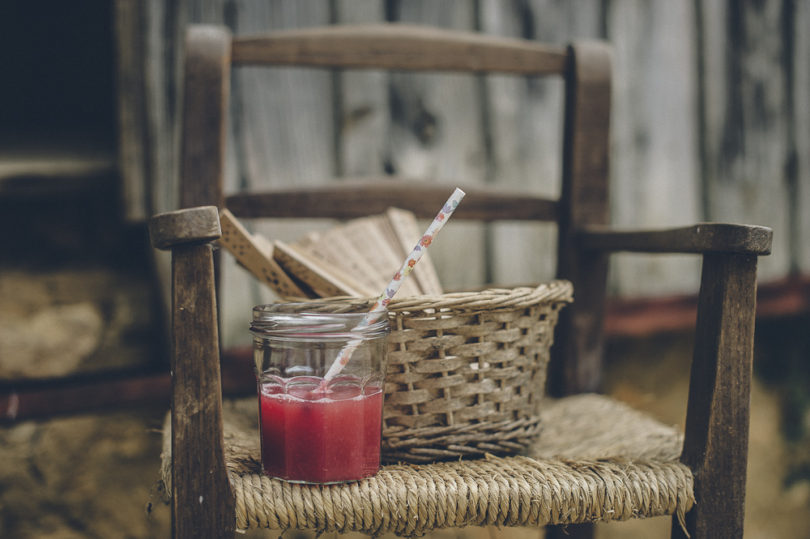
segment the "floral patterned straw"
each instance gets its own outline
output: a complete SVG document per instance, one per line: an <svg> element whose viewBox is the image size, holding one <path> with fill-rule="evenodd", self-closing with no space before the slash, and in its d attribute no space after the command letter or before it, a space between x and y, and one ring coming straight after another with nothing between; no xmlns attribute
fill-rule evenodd
<svg viewBox="0 0 810 539"><path fill-rule="evenodd" d="M422 237L404 261L399 271L397 271L388 285L376 301L370 310L358 324L355 329L360 329L369 325L377 319L379 315L387 306L400 287L404 279L409 275L428 247L455 210L461 200L466 193L457 187L427 229ZM329 381L339 373L348 362L361 340L351 340L340 352L324 377L324 382Z"/></svg>

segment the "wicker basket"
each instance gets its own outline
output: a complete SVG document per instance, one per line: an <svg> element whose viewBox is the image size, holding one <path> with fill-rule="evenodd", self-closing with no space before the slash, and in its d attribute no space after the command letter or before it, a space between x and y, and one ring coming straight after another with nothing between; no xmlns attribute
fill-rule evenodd
<svg viewBox="0 0 810 539"><path fill-rule="evenodd" d="M501 289L408 298L392 301L388 307L391 325L383 418L382 458L386 462L404 462L423 463L491 453L501 455L518 453L529 445L540 429L538 405L543 396L550 348L559 310L572 300L573 288L568 281L554 281L534 288Z"/></svg>

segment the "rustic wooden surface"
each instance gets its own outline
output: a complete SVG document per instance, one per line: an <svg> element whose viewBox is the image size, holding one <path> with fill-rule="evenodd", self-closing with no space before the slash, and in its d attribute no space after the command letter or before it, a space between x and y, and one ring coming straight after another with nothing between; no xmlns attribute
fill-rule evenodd
<svg viewBox="0 0 810 539"><path fill-rule="evenodd" d="M118 132L119 166L123 189L122 197L124 218L137 222L157 213L177 209L177 178L179 154L176 145L180 122L179 112L182 48L182 33L187 23L187 7L185 2L163 2L159 0L115 0L113 6L116 35ZM164 276L168 281L168 270Z"/></svg>
<svg viewBox="0 0 810 539"><path fill-rule="evenodd" d="M632 0L606 4L607 37L614 46L614 87L611 150L611 223L618 227L651 228L684 225L714 219L700 214L700 178L697 166L698 150L696 130L696 56L693 2L651 2ZM686 256L648 257L621 254L611 258L610 288L628 296L671 293L697 290L700 271L699 258ZM752 222L740 216L741 222Z"/></svg>
<svg viewBox="0 0 810 539"><path fill-rule="evenodd" d="M146 68L146 53L144 42L146 38L145 11L143 4L135 0L115 0L114 5L114 22L116 42L116 82L118 87L117 114L119 129L119 152L118 157L122 178L124 209L124 214L131 219L145 219L151 211L147 206L151 196L147 174L148 161L146 136L145 113L148 109L146 102L147 98L147 88L142 84L143 72Z"/></svg>
<svg viewBox="0 0 810 539"><path fill-rule="evenodd" d="M686 515L687 530L692 537L743 537L751 378L752 374L757 257L752 255L726 254L708 254L703 257L703 267L694 353L689 390L684 447L681 460L694 471L697 505ZM673 536L683 537L679 523L673 521Z"/></svg>
<svg viewBox="0 0 810 539"><path fill-rule="evenodd" d="M514 189L554 199L559 198L562 169L563 81L555 77L519 77L492 75L484 79L485 125L488 133L487 185L502 190ZM590 0L573 3L546 3L542 5L527 3L506 3L495 0L488 0L480 4L479 24L482 32L504 36L531 39L562 45L577 39L594 39L600 36L600 6L598 1ZM556 253L557 231L555 226L510 222L492 224L487 230L486 245L489 252L488 277L492 282L506 284L544 281L553 277L556 270L556 258L541 253Z"/></svg>
<svg viewBox="0 0 810 539"><path fill-rule="evenodd" d="M202 537L217 529L219 536L232 535L235 529L234 504L224 460L223 427L219 353L219 339L212 249L209 242L219 236L219 221L216 207L186 209L154 217L150 222L152 240L155 246L163 249L171 248L173 288L172 315L172 398L171 424L172 432L172 537L181 538Z"/></svg>
<svg viewBox="0 0 810 539"><path fill-rule="evenodd" d="M558 261L557 276L571 281L577 291L576 301L561 312L556 332L557 336L549 373L551 391L560 395L599 390L601 383L602 341L605 292L607 277L607 256L603 253L585 249L578 244L576 230L587 225L605 225L608 221L608 137L610 121L611 71L610 51L604 43L591 42L572 45L567 88L563 164L563 184L559 208Z"/></svg>
<svg viewBox="0 0 810 539"><path fill-rule="evenodd" d="M390 124L390 102L387 84L388 76L386 72L375 70L345 70L334 74L333 79L336 129L334 134L336 175L358 177L380 174L384 169L383 164L386 158L386 134ZM385 4L377 0L336 0L334 16L336 23L345 24L375 23L385 20Z"/></svg>
<svg viewBox="0 0 810 539"><path fill-rule="evenodd" d="M810 40L803 30L810 21L810 9L802 2L774 0L737 7L733 2L688 3L592 0L575 4L481 0L469 2L300 1L184 0L169 7L153 0L143 4L142 22L146 35L140 59L128 64L138 72L125 80L145 81L146 93L130 110L145 127L143 137L126 139L141 147L142 168L147 186L127 186L125 199L149 193L156 210L165 210L177 191L171 155L178 120L171 96L179 86L169 75L182 49L180 29L186 22L227 24L236 36L337 23L388 22L425 23L507 37L525 37L560 47L576 38L605 38L615 46L611 176L612 224L623 227L664 227L713 220L764 225L774 228L774 253L760 265L761 281L784 277L790 270L810 270L809 213L810 129ZM335 73L313 70L239 68L235 73L225 181L229 193L244 186L319 185L341 175L358 176L388 173L457 182L523 187L527 176L538 195L557 196L561 164L555 142L561 128L560 82L496 75L475 79L351 70ZM473 254L454 252L436 264L448 287L544 280L553 276L552 256L536 262L522 250L553 252L555 239L551 227L507 223L459 234L468 245L478 245ZM611 260L610 292L626 296L685 293L698 289L696 258L618 256ZM227 322L265 295L239 281L239 272L226 257L224 265L226 296L224 335L227 342L247 339L242 322ZM290 242L307 229L268 226L260 231ZM285 125L285 138L274 138L272 125ZM140 201L127 200L128 207L139 208ZM482 137L467 133L482 128Z"/></svg>
<svg viewBox="0 0 810 539"><path fill-rule="evenodd" d="M386 159L382 165L385 172L402 176L430 179L447 186L459 183L472 187L484 185L486 178L486 138L482 108L481 79L470 74L390 73L388 84L391 123L386 136ZM452 290L476 285L486 281L487 263L486 231L483 224L453 222L442 230L441 249L432 249L431 253L445 289ZM461 31L474 30L476 25L475 5L469 2L417 0L391 4L386 17L400 23L429 25Z"/></svg>
<svg viewBox="0 0 810 539"><path fill-rule="evenodd" d="M395 70L415 70L503 72L528 75L562 73L565 66L565 52L563 48L490 36L479 37L470 32L440 32L433 28L420 25L389 24L348 25L281 31L271 36L263 35L236 38L233 43L232 60L235 65L293 65L355 69L364 68Z"/></svg>
<svg viewBox="0 0 810 539"><path fill-rule="evenodd" d="M804 30L810 26L810 5L806 2L796 2L787 4L795 10L791 13L793 44L792 50L786 51L792 62L787 67L793 75L792 85L789 89L791 114L789 119L791 123L792 147L795 151L795 167L789 168L788 181L791 205L789 211L791 224L790 235L790 252L795 258L790 265L805 273L810 266L810 243L804 235L810 228L810 186L808 179L810 172L810 126L810 51L810 33Z"/></svg>
<svg viewBox="0 0 810 539"><path fill-rule="evenodd" d="M237 193L226 197L226 205L236 215L247 218L268 217L322 217L340 219L351 219L385 212L390 206L412 211L418 218L432 219L454 188L450 186L404 178L380 177L374 180L344 181L294 191L286 189L255 193ZM467 194L453 216L454 220L534 220L557 221L557 202L546 198L484 187L470 187L460 184Z"/></svg>
<svg viewBox="0 0 810 539"><path fill-rule="evenodd" d="M791 187L808 169L798 170L797 156L809 150L798 146L793 133L799 121L790 99L792 91L800 91L805 104L810 89L791 87L790 40L806 32L806 27L797 25L792 12L799 3L781 0L770 0L765 2L739 4L729 1L701 3L699 7L698 29L703 42L699 86L702 110L699 133L702 137L703 199L705 215L713 220L727 221L747 218L746 222L768 225L775 230L773 254L761 262L759 274L766 280L783 276L797 260L791 250L791 236L799 231L792 230L790 219L799 217L801 210L793 205Z"/></svg>
<svg viewBox="0 0 810 539"><path fill-rule="evenodd" d="M773 235L770 228L751 225L739 225L719 223L704 223L696 225L671 229L624 231L591 227L585 227L578 235L579 244L588 249L614 251L676 253L696 253L719 252L761 255L770 255Z"/></svg>
<svg viewBox="0 0 810 539"><path fill-rule="evenodd" d="M212 530L234 532L234 502L225 468L217 322L212 251L209 244L177 246L173 250L174 297L173 318L172 390L172 497L173 535L177 538L203 537Z"/></svg>
<svg viewBox="0 0 810 539"><path fill-rule="evenodd" d="M229 156L226 164L225 189L231 193L246 189L276 188L287 186L317 185L335 176L335 135L333 75L323 70L287 68L241 67L233 70L228 146ZM271 30L325 25L330 22L329 2L308 0L301 2L250 2L226 6L228 2L210 0L203 3L213 22L229 25L237 36ZM252 305L269 302L275 297L237 268L230 256L223 256L221 265L223 282L220 307L224 343L249 342L249 333L245 330ZM269 220L262 222L245 222L248 229L272 240L292 241L312 230L320 230L329 223L306 220L284 223Z"/></svg>
<svg viewBox="0 0 810 539"><path fill-rule="evenodd" d="M363 287L362 283L356 283L351 275L345 273L336 268L329 267L326 263L309 255L304 251L277 239L273 244L273 255L278 264L290 274L300 279L320 297L350 296L367 297L376 295L372 289Z"/></svg>
<svg viewBox="0 0 810 539"><path fill-rule="evenodd" d="M255 277L266 284L277 294L281 297L309 297L308 293L303 290L289 277L273 258L273 248L272 243L264 244L264 240L253 237L233 215L229 210L223 209L220 214L222 235L218 243L227 250L235 259L241 265Z"/></svg>
<svg viewBox="0 0 810 539"><path fill-rule="evenodd" d="M185 0L172 9L165 36L181 21L226 24L237 37L275 29L292 29L340 23L387 22L422 23L509 37L525 37L560 47L576 38L606 38L615 46L611 176L612 225L651 228L714 220L768 225L775 229L774 255L763 261L760 275L767 280L784 276L791 269L810 269L810 249L803 239L810 227L810 189L801 178L807 177L810 133L808 57L810 42L801 30L810 17L805 4L778 0L747 6L732 18L729 1L697 6L687 3L592 0L576 4L508 3L484 0L470 2L276 1ZM561 128L561 83L528 77L413 74L358 70L332 71L240 68L234 72L234 99L228 133L225 185L229 193L245 187L329 184L334 177L389 174L436 179L439 183L491 184L500 188L530 186L537 195L553 197L559 193L560 151L554 145ZM448 247L435 261L446 288L546 280L554 275L553 257L532 257L531 252L553 252L556 239L552 226L502 223L478 229L461 223L445 231L447 244L476 245L468 252ZM694 257L639 257L629 254L611 258L609 291L626 296L687 293L697 289L698 263ZM227 343L246 342L243 317L252 304L272 299L257 287L242 282L241 271L224 257L223 337ZM300 228L271 223L255 229L270 237L291 241L323 224L306 221ZM153 12L161 8L150 2L145 6L149 36L147 62L170 62L172 57L158 54ZM153 199L166 201L173 190L163 181L152 181ZM150 99L171 112L153 84ZM169 85L165 69L148 78ZM273 125L285 125L283 139L273 135ZM733 108L745 105L746 116L731 116ZM742 139L754 149L742 157ZM751 91L762 80L763 95ZM165 130L154 118L149 125ZM773 25L784 20L784 32ZM160 143L162 153L172 145Z"/></svg>
<svg viewBox="0 0 810 539"><path fill-rule="evenodd" d="M221 235L221 230L217 206L202 206L198 207L183 209L158 215L149 220L149 231L152 244L155 248L164 249L180 244L195 243L202 243L218 239Z"/></svg>
<svg viewBox="0 0 810 539"><path fill-rule="evenodd" d="M179 203L181 208L205 205L223 206L223 175L225 159L225 129L227 106L230 90L230 66L228 62L230 51L230 35L219 27L210 26L206 27L198 26L190 29L186 36L188 52L185 59L185 80L189 82L184 87L184 109L182 133L205 133L205 136L182 136L181 141L181 167L180 172L182 184Z"/></svg>

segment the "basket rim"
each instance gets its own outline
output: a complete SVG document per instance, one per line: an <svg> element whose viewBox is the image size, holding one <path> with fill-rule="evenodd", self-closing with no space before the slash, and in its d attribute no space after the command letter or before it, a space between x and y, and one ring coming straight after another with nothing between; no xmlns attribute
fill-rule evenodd
<svg viewBox="0 0 810 539"><path fill-rule="evenodd" d="M478 291L451 292L439 295L424 295L393 299L387 306L389 313L430 310L447 310L465 312L488 310L512 309L529 307L542 303L573 303L573 286L570 281L558 279L532 286L519 286L511 288L490 288ZM345 302L353 308L364 305L370 306L378 298L361 298L349 296L313 299L325 303L336 303Z"/></svg>

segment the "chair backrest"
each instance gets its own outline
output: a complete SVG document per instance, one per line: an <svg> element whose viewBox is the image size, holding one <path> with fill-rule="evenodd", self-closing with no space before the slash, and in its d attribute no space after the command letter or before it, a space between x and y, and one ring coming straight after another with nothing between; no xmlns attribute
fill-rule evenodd
<svg viewBox="0 0 810 539"><path fill-rule="evenodd" d="M449 192L446 186L401 181L328 183L317 189L287 189L272 193L224 193L225 147L231 67L247 65L464 72L561 77L565 84L561 198L555 201L521 193L512 195L492 190L463 187L468 194L453 220L532 220L558 223L557 277L572 280L578 301L561 313L550 373L550 390L557 395L598 389L601 376L602 327L607 267L605 255L581 248L576 242L576 230L587 225L600 225L608 223L608 140L611 93L611 56L609 46L601 42L576 43L565 48L548 46L531 41L433 28L393 24L363 26L340 26L286 31L255 37L231 37L225 28L193 25L187 32L181 158L181 207L212 205L229 208L237 217L329 217L343 219L378 213L391 205L413 211L418 217L431 218Z"/></svg>

